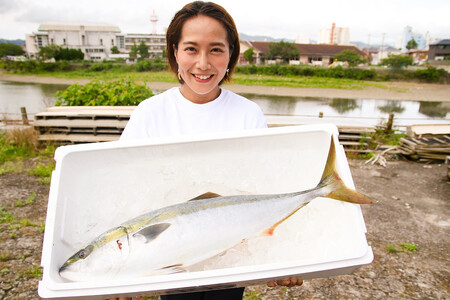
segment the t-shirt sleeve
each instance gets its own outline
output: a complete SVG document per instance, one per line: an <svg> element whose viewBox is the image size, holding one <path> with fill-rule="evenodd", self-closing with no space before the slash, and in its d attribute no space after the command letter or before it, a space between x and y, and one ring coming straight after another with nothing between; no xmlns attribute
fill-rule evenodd
<svg viewBox="0 0 450 300"><path fill-rule="evenodd" d="M142 105L138 105L132 113L128 122L125 128L120 137L120 141L131 140L142 139L147 137L146 126L145 114L144 109Z"/></svg>

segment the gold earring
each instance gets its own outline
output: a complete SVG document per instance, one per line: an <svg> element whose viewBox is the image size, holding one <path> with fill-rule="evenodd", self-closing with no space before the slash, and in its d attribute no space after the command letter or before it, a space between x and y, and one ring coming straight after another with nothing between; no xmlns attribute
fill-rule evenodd
<svg viewBox="0 0 450 300"><path fill-rule="evenodd" d="M179 81L182 81L181 75L179 71L178 72L178 77Z"/></svg>

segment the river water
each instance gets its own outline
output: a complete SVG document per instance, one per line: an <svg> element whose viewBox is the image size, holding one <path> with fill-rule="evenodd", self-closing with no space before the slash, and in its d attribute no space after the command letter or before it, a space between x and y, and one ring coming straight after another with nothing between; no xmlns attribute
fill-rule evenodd
<svg viewBox="0 0 450 300"><path fill-rule="evenodd" d="M450 123L450 103L436 102L402 101L395 101L368 99L335 99L311 97L292 97L248 94L242 95L258 104L266 115L277 116L316 117L323 112L324 119L339 118L375 126L388 117L389 113L394 113L397 125L404 126L412 124L435 123ZM44 111L46 107L55 105L55 91L64 90L67 86L63 85L24 83L0 81L0 119L17 120L21 118L20 107L26 107L29 119L34 118L34 114Z"/></svg>

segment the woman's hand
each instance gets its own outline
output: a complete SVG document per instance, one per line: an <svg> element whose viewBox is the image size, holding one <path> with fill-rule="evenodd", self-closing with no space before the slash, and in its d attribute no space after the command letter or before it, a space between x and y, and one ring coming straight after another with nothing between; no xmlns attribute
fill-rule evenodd
<svg viewBox="0 0 450 300"><path fill-rule="evenodd" d="M276 281L272 281L266 284L270 287L282 286L291 287L296 286L300 286L303 284L303 280L300 278L294 278L290 277L290 278Z"/></svg>

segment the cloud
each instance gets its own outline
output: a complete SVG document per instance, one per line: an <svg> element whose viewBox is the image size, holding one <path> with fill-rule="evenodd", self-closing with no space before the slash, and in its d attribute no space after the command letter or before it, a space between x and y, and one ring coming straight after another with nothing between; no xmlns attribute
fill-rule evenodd
<svg viewBox="0 0 450 300"><path fill-rule="evenodd" d="M11 11L14 10L19 7L20 3L19 1L4 0L0 0L0 14L6 13Z"/></svg>

